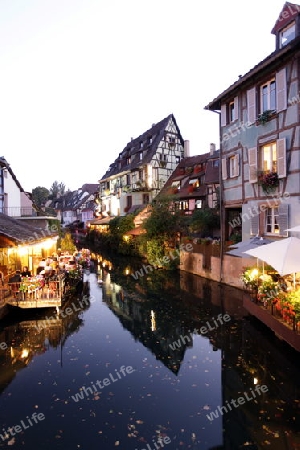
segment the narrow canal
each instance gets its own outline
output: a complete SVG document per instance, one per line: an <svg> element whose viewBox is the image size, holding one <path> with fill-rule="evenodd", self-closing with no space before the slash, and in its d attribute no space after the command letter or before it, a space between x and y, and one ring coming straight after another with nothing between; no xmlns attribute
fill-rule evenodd
<svg viewBox="0 0 300 450"><path fill-rule="evenodd" d="M299 354L293 351L246 314L242 309L242 292L185 273L169 274L158 270L135 280L129 267L102 261L103 266L98 266L97 274L90 274L90 292L88 296L69 300L58 317L53 310L42 313L10 314L0 321L0 426L0 448L53 450L57 449L108 450L112 449L137 450L167 449L174 450L260 449L281 450L300 449L300 399Z"/></svg>

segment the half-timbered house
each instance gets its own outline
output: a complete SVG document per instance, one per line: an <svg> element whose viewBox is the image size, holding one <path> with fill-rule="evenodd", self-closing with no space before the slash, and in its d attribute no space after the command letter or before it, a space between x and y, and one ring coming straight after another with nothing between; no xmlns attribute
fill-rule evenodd
<svg viewBox="0 0 300 450"><path fill-rule="evenodd" d="M272 31L275 36L276 50L264 59L207 105L206 109L220 113L220 158L222 166L221 192L224 239L228 238L237 226L242 228L243 240L253 235L268 235L280 237L287 236L287 228L300 223L300 126L299 122L300 100L300 6L286 2Z"/></svg>
<svg viewBox="0 0 300 450"><path fill-rule="evenodd" d="M153 199L160 191L183 157L188 155L188 141L184 141L174 116L171 114L153 126L138 137L131 140L119 154L117 158L111 165L99 182L100 182L98 215L102 217L124 215L150 203Z"/></svg>

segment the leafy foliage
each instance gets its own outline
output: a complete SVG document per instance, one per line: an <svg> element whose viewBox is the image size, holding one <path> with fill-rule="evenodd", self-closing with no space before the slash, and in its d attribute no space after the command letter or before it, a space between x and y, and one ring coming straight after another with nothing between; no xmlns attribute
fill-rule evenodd
<svg viewBox="0 0 300 450"><path fill-rule="evenodd" d="M152 208L151 215L144 221L143 226L147 233L147 238L149 239L157 237L163 237L167 240L172 239L176 236L178 231L180 231L181 225L180 214L173 211L171 205L173 200L168 196L160 197L160 198L152 203Z"/></svg>
<svg viewBox="0 0 300 450"><path fill-rule="evenodd" d="M195 210L191 217L190 228L193 232L197 232L203 235L209 235L214 228L219 228L220 224L220 218L217 210L210 208L199 209Z"/></svg>
<svg viewBox="0 0 300 450"><path fill-rule="evenodd" d="M35 204L40 208L45 204L48 199L50 193L48 189L44 187L38 186L32 190L32 198Z"/></svg>
<svg viewBox="0 0 300 450"><path fill-rule="evenodd" d="M121 237L128 231L129 231L134 228L134 216L131 214L129 214L125 216L118 216L114 218L110 221L109 227L111 235L115 235Z"/></svg>
<svg viewBox="0 0 300 450"><path fill-rule="evenodd" d="M52 199L55 199L65 194L66 192L66 187L64 183L62 182L54 181L51 187L50 186L50 191L49 193Z"/></svg>
<svg viewBox="0 0 300 450"><path fill-rule="evenodd" d="M66 232L64 236L62 237L60 241L60 245L61 251L67 251L71 253L75 251L76 249L76 247L74 243L70 232Z"/></svg>

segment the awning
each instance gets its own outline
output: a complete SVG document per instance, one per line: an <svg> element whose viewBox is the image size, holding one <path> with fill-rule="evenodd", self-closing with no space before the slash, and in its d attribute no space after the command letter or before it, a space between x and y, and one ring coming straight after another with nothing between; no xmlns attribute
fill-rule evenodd
<svg viewBox="0 0 300 450"><path fill-rule="evenodd" d="M90 225L108 225L113 218L114 217L106 217L104 218L99 219L101 218L99 218L88 221Z"/></svg>
<svg viewBox="0 0 300 450"><path fill-rule="evenodd" d="M125 235L138 236L142 234L145 234L146 232L147 231L143 228L141 227L137 227L125 233Z"/></svg>

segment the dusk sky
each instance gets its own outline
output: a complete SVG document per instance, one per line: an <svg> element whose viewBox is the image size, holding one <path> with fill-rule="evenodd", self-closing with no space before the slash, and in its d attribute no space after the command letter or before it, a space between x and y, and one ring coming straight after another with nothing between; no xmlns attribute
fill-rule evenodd
<svg viewBox="0 0 300 450"><path fill-rule="evenodd" d="M5 157L24 189L29 191L38 186L49 188L55 180L64 182L67 188L75 190L85 183L96 183L130 140L138 136L172 112L184 138L190 141L191 156L209 151L209 143L214 142L218 146L218 115L204 110L205 106L242 75L275 50L275 37L270 33L285 2L281 0L246 1L240 0L218 0L207 2L195 0L0 0L0 109L1 131L0 135L1 155Z"/></svg>

